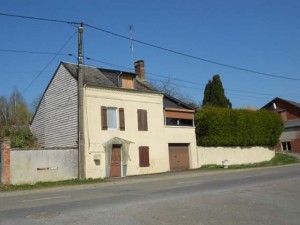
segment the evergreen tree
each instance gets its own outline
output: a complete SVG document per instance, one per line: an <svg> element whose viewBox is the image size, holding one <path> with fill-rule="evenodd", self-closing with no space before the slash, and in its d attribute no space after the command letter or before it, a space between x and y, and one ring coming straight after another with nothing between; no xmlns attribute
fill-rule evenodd
<svg viewBox="0 0 300 225"><path fill-rule="evenodd" d="M205 88L203 102L202 101L202 106L213 106L227 108L232 108L232 105L230 101L225 95L223 86L219 75L214 75L212 80L209 80Z"/></svg>

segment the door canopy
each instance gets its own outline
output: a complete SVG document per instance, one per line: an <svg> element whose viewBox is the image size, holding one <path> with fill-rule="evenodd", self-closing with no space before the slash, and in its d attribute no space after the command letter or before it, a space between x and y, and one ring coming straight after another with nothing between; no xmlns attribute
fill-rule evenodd
<svg viewBox="0 0 300 225"><path fill-rule="evenodd" d="M110 159L112 150L112 146L115 145L121 145L122 159L122 163L123 165L127 165L128 160L130 159L129 152L129 147L133 142L117 137L114 137L112 138L103 144L106 154L107 152L108 159Z"/></svg>

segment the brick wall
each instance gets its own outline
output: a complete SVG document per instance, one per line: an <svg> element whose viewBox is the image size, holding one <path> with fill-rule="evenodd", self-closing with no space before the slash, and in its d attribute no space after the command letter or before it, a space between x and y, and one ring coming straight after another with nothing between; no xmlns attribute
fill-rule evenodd
<svg viewBox="0 0 300 225"><path fill-rule="evenodd" d="M295 153L300 153L300 138L296 138L298 139L292 139L291 142L291 147L292 151L290 152Z"/></svg>
<svg viewBox="0 0 300 225"><path fill-rule="evenodd" d="M283 119L290 120L296 119L300 119L300 109L295 106L292 105L286 102L279 100L277 100L276 103L277 107L283 109L284 109L287 111L282 115Z"/></svg>
<svg viewBox="0 0 300 225"><path fill-rule="evenodd" d="M4 138L2 143L1 146L1 167L2 165L1 172L1 183L6 184L10 184L10 157L11 147L11 143L10 139L6 138Z"/></svg>
<svg viewBox="0 0 300 225"><path fill-rule="evenodd" d="M279 141L274 148L275 150L275 152L281 152L282 151L281 148L281 142Z"/></svg>

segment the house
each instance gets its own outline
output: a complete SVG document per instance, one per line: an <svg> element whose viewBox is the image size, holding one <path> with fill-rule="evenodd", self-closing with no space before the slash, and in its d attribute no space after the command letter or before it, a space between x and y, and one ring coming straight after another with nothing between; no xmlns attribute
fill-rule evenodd
<svg viewBox="0 0 300 225"><path fill-rule="evenodd" d="M261 108L276 112L280 115L284 122L284 130L280 137L280 143L278 143L276 147L276 151L285 151L293 153L300 153L300 103L295 102L276 97L271 101Z"/></svg>
<svg viewBox="0 0 300 225"><path fill-rule="evenodd" d="M194 109L181 101L158 91L147 82L146 77L144 61L135 61L135 72L130 72L99 68L82 65L84 89L83 93L84 143L84 172L86 178L122 177L124 176L155 173L193 168L198 166L194 121ZM39 104L31 123L31 130L37 137L40 145L46 148L64 149L78 147L78 96L77 65L66 62L61 62L46 89Z"/></svg>

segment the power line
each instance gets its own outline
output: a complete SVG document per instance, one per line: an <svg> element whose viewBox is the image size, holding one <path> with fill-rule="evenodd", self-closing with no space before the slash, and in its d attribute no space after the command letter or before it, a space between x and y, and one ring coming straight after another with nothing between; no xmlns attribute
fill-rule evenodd
<svg viewBox="0 0 300 225"><path fill-rule="evenodd" d="M32 85L42 74L50 65L54 60L60 53L64 48L71 40L77 32L74 32L67 40L63 45L58 51L57 54L54 55L48 63L34 78L29 84L22 92L22 94L26 92Z"/></svg>
<svg viewBox="0 0 300 225"><path fill-rule="evenodd" d="M70 24L75 25L79 25L80 23L78 22L62 20L53 19L37 17L25 16L12 14L4 13L0 12L0 15L3 16L19 18L26 19L36 20L43 21L51 22L62 23Z"/></svg>
<svg viewBox="0 0 300 225"><path fill-rule="evenodd" d="M102 63L103 64L116 67L127 69L131 71L133 71L131 70L133 69L128 67L115 64L103 61L88 57L84 57L88 60L89 60Z"/></svg>
<svg viewBox="0 0 300 225"><path fill-rule="evenodd" d="M160 75L155 73L147 72L147 74L167 79L178 81L194 85L199 85L204 87L206 84L201 83L197 82L189 81L172 77L170 76L166 76ZM103 64L115 67L117 67L125 69L132 70L132 69L128 67L115 64L108 62L95 59L90 57L86 57L87 60L89 60L102 63ZM249 91L234 89L232 89L226 88L226 91L234 91L243 93L259 95L270 96L274 96L274 94L270 94L266 93ZM199 90L199 88L187 86L184 88L189 88L197 90ZM164 81L156 79L156 80L160 82L164 83L167 81ZM284 96L287 97L300 97L298 96ZM183 85L174 84L173 85L181 86ZM154 80L155 80L155 79L151 78Z"/></svg>
<svg viewBox="0 0 300 225"><path fill-rule="evenodd" d="M71 53L59 53L59 54L51 52L34 51L21 50L9 49L0 49L0 52L4 52L19 53L37 54L48 55L58 55L71 56L75 56Z"/></svg>
<svg viewBox="0 0 300 225"><path fill-rule="evenodd" d="M206 62L208 63L217 65L229 68L247 72L276 78L292 80L300 81L300 79L298 78L290 77L281 75L277 75L268 73L261 72L236 66L218 62L200 57L191 55L183 52L181 52L164 47L156 45L146 42L135 39L132 39L129 37L112 32L104 29L100 28L87 24L84 25L86 26L96 30L115 36L142 44L151 47L165 51L179 55L190 58Z"/></svg>
<svg viewBox="0 0 300 225"><path fill-rule="evenodd" d="M153 44L151 43L135 39L110 31L91 25L84 23L78 23L80 22L61 20L53 19L37 17L26 16L4 13L0 13L0 15L3 16L14 17L18 18L27 19L37 20L50 22L63 23L75 25L83 24L87 27L106 33L115 36L128 40L145 45L151 47L161 50L189 58L201 61L212 64L229 68L247 72L265 76L276 78L285 79L289 80L300 81L300 78L291 77L287 76L272 74L258 71L227 64L218 62L213 60L207 59L189 54L171 49Z"/></svg>
<svg viewBox="0 0 300 225"><path fill-rule="evenodd" d="M18 50L6 49L0 49L0 51L7 52L25 53L34 54L56 55L73 56L75 56L73 54L69 53L70 54L64 53L59 53L59 54L51 52L33 51ZM188 83L194 85L198 85L205 86L205 84L197 82L189 81L172 77L170 75L169 77L161 75L155 74L156 73L147 72L147 74L154 76L160 77L173 80L180 81L186 83ZM111 66L118 67L130 70L132 70L132 68L115 64L103 61L88 57L84 57L88 60L94 61L97 62ZM269 94L265 93L257 92L246 91L244 90L230 89L226 88L226 90L239 92L244 93L254 94L261 95L270 96L274 96L273 94ZM297 96L285 96L288 97L299 97ZM20 72L18 73L22 73L24 72Z"/></svg>
<svg viewBox="0 0 300 225"><path fill-rule="evenodd" d="M252 98L257 99L268 99L270 98L264 97L254 96L242 94L231 93L230 91L226 91L227 96L228 95L232 95L236 96ZM190 89L199 90L197 91L202 90L202 91L205 89L201 89L194 87L180 84L170 83L170 84L173 88L180 87L178 88ZM165 83L165 81L157 79L152 79L154 78L150 79L156 81L163 83ZM273 94L272 96L274 96Z"/></svg>

